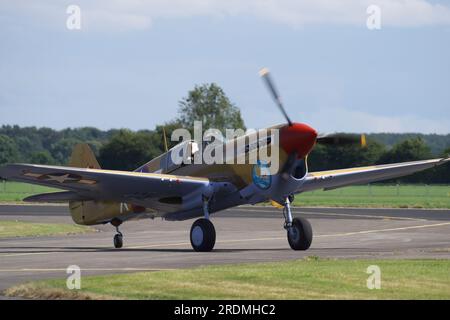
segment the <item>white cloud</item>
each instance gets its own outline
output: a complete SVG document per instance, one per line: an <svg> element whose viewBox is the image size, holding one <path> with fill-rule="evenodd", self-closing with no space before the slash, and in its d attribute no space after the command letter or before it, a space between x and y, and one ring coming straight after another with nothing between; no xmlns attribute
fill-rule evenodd
<svg viewBox="0 0 450 320"><path fill-rule="evenodd" d="M361 111L357 111L340 108L332 108L328 109L321 109L316 111L311 115L303 120L321 132L353 132L366 133L387 132L398 133L411 132L447 134L450 127L450 119L445 119L435 120L427 119L413 115L399 115L393 116L377 115Z"/></svg>
<svg viewBox="0 0 450 320"><path fill-rule="evenodd" d="M288 25L292 27L301 27L311 25L349 25L365 27L367 16L366 10L369 5L378 5L381 9L382 26L398 26L403 27L437 25L450 25L450 7L446 5L433 3L427 0L300 0L95 0L74 0L66 3L47 0L36 2L17 0L1 6L17 13L44 15L51 19L61 20L65 13L65 6L75 4L80 6L86 19L86 24L92 30L119 29L145 29L149 28L153 20L200 16L217 17L242 16L255 17L259 19Z"/></svg>

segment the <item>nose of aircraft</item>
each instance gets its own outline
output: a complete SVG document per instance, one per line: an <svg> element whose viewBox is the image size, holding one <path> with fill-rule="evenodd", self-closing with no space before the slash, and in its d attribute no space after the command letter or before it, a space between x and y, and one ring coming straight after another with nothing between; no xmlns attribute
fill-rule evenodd
<svg viewBox="0 0 450 320"><path fill-rule="evenodd" d="M293 152L297 152L298 158L302 158L306 156L311 150L315 144L317 135L317 131L311 127L305 124L301 123L293 123L291 126L287 125L282 127L280 130L280 146L286 153L290 154Z"/></svg>

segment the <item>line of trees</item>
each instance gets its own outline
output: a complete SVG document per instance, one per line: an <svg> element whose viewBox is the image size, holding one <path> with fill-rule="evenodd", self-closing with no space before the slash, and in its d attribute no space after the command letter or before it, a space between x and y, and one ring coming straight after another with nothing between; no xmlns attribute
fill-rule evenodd
<svg viewBox="0 0 450 320"><path fill-rule="evenodd" d="M246 128L239 109L232 103L217 84L212 83L194 87L179 103L179 116L164 124L156 126L154 130L144 130L134 131L126 129L113 129L105 131L93 127L71 128L56 130L49 128L24 127L4 125L0 128L0 165L17 162L62 165L67 163L74 145L81 142L90 144L102 167L109 169L132 170L164 152L163 127L168 137L169 148L177 142L170 141L171 131L180 127L191 129L195 120L201 120L204 128L216 128L223 131L227 128ZM377 164L419 160L450 155L450 135L396 134L382 133L367 135L367 147L347 146L338 147L317 145L309 156L309 167L311 171L324 170ZM407 177L402 178L401 182L422 183L450 183L450 165L443 166Z"/></svg>
<svg viewBox="0 0 450 320"><path fill-rule="evenodd" d="M310 171L338 169L359 166L364 166L376 164L385 164L428 159L440 157L448 157L450 153L450 147L437 153L433 153L423 138L419 136L401 139L391 147L387 146L376 139L376 136L368 135L366 148L362 148L358 146L343 146L341 147L316 145L309 157L309 167ZM446 184L450 183L450 165L448 164L442 166L408 176L392 181L386 181L390 183L395 182L437 184Z"/></svg>

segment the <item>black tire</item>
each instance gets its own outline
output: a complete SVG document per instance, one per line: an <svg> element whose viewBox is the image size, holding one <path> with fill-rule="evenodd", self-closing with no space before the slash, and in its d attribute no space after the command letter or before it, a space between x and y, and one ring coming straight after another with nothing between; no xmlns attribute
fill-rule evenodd
<svg viewBox="0 0 450 320"><path fill-rule="evenodd" d="M194 250L198 252L207 252L212 251L215 244L216 236L214 225L207 219L202 218L195 221L192 226L190 232L190 238L191 244Z"/></svg>
<svg viewBox="0 0 450 320"><path fill-rule="evenodd" d="M116 234L113 239L115 249L116 248L122 248L123 244L123 238L121 234Z"/></svg>
<svg viewBox="0 0 450 320"><path fill-rule="evenodd" d="M308 220L301 218L294 218L291 227L287 231L287 236L290 247L294 250L306 250L310 247L313 238L313 234L311 226Z"/></svg>

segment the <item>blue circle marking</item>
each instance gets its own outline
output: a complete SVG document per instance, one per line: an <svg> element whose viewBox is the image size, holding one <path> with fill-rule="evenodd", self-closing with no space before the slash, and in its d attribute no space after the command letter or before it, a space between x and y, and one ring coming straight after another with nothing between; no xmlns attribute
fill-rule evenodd
<svg viewBox="0 0 450 320"><path fill-rule="evenodd" d="M254 184L258 187L262 189L266 189L270 188L271 184L272 177L270 173L270 169L268 164L266 163L262 163L259 159L256 164L253 166L252 171L252 177Z"/></svg>

